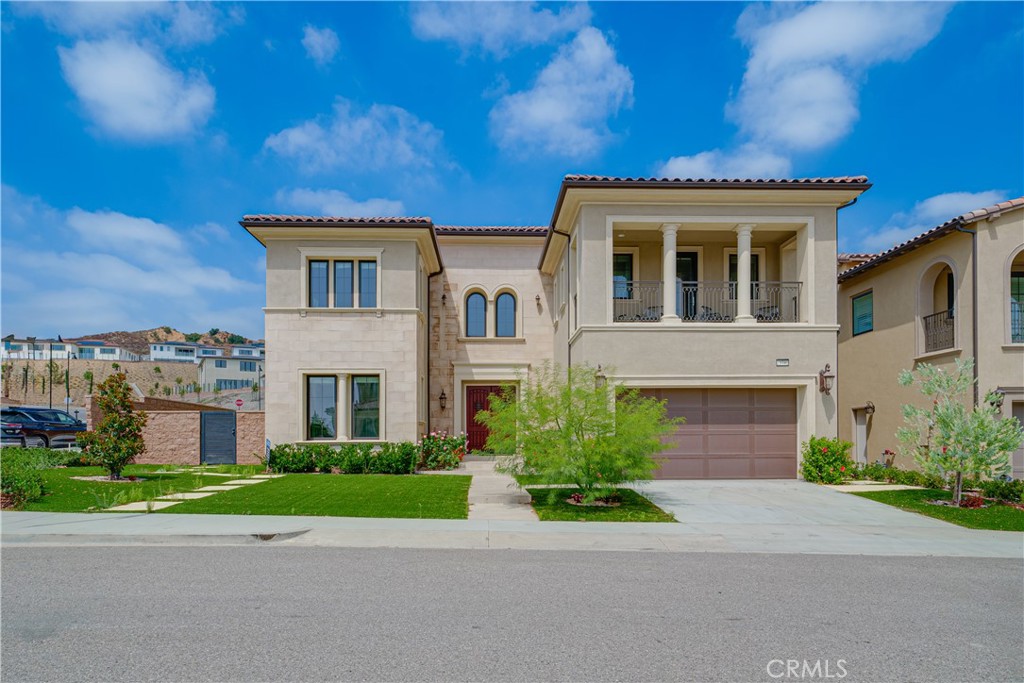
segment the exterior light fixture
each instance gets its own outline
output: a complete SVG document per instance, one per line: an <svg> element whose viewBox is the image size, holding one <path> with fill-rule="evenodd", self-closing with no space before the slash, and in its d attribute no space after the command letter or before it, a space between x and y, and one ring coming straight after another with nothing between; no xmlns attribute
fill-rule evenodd
<svg viewBox="0 0 1024 683"><path fill-rule="evenodd" d="M876 410L875 406L872 401L867 401L864 408L865 415L873 415Z"/></svg>
<svg viewBox="0 0 1024 683"><path fill-rule="evenodd" d="M446 293L442 293L441 302L443 307L444 306L446 305L447 297Z"/></svg>
<svg viewBox="0 0 1024 683"><path fill-rule="evenodd" d="M602 388L606 385L607 381L607 377L603 371L602 367L599 363L595 375L595 388Z"/></svg>
<svg viewBox="0 0 1024 683"><path fill-rule="evenodd" d="M989 398L988 402L995 408L1000 409L1004 402L1005 394L1005 390L997 389L989 394Z"/></svg>
<svg viewBox="0 0 1024 683"><path fill-rule="evenodd" d="M447 398L446 394L443 389L438 398L439 402L440 408L443 412L446 408L447 402Z"/></svg>
<svg viewBox="0 0 1024 683"><path fill-rule="evenodd" d="M832 389L834 384L835 376L831 371L830 364L826 364L823 370L819 371L819 391L826 395L830 395Z"/></svg>
<svg viewBox="0 0 1024 683"><path fill-rule="evenodd" d="M535 297L535 300L538 305L540 305L541 299L541 297L538 293Z"/></svg>

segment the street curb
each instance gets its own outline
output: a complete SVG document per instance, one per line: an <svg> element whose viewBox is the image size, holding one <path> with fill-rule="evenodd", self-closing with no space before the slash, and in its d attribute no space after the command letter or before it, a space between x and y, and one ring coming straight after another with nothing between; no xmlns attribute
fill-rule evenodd
<svg viewBox="0 0 1024 683"><path fill-rule="evenodd" d="M139 545L255 545L291 540L309 532L309 527L298 530L285 532L214 534L16 534L0 534L0 545L7 547L42 546L86 546Z"/></svg>

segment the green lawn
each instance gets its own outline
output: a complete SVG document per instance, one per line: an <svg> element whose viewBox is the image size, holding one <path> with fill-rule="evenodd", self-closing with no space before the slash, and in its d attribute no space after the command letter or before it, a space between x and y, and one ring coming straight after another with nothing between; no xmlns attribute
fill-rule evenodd
<svg viewBox="0 0 1024 683"><path fill-rule="evenodd" d="M465 519L468 515L468 493L471 477L454 475L437 476L419 475L348 475L290 474L284 477L199 499L186 501L161 511L161 513L276 515L342 516L350 517L456 519Z"/></svg>
<svg viewBox="0 0 1024 683"><path fill-rule="evenodd" d="M1013 531L1024 531L1024 511L1007 505L992 504L985 508L973 509L958 508L929 504L928 500L950 500L952 495L949 491L930 489L911 489L910 490L859 492L852 494L890 505L905 510L919 513L968 528Z"/></svg>
<svg viewBox="0 0 1024 683"><path fill-rule="evenodd" d="M105 469L98 467L74 467L45 469L40 471L44 484L44 496L25 505L24 511L79 512L110 507L114 505L145 500L176 492L190 491L203 486L222 484L229 477L205 476L190 472L180 473L162 472L158 470L175 469L169 466L149 465L130 465L122 472L125 477L132 475L145 478L145 481L133 482L81 481L71 478L78 476L93 476L105 474ZM235 466L234 472L240 474L256 471L253 467Z"/></svg>
<svg viewBox="0 0 1024 683"><path fill-rule="evenodd" d="M617 507L583 507L570 504L564 500L577 489L569 488L556 489L538 488L526 488L532 497L532 505L541 521L589 521L612 522L676 522L674 516L660 509L645 497L629 489L618 489L622 503ZM556 492L552 501L551 491Z"/></svg>

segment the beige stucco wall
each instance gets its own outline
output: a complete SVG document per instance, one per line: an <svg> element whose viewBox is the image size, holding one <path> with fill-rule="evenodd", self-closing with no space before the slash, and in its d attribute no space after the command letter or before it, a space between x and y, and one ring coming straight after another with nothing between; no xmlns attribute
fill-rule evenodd
<svg viewBox="0 0 1024 683"><path fill-rule="evenodd" d="M431 280L430 361L430 425L433 430L465 431L464 390L466 383L496 384L509 380L553 358L552 301L551 278L541 274L537 267L543 241L533 237L513 236L473 238L439 236L438 241L446 271ZM465 295L474 289L482 291L488 299L488 337L465 339ZM496 295L503 291L512 291L517 299L516 338L498 338L493 336ZM443 390L447 398L447 408L442 411L437 398Z"/></svg>
<svg viewBox="0 0 1024 683"><path fill-rule="evenodd" d="M347 377L353 374L376 374L381 376L381 441L416 440L420 432L417 400L420 377L425 377L417 347L424 316L417 303L417 277L424 283L416 242L343 240L298 242L289 240L269 240L267 246L267 307L265 311L266 343L266 437L274 443L295 442L305 439L305 375L339 375L338 399L339 440L344 440L350 416ZM377 309L305 308L306 284L301 250L315 251L317 258L344 257L356 250L379 251L380 286Z"/></svg>
<svg viewBox="0 0 1024 683"><path fill-rule="evenodd" d="M996 219L975 224L978 234L978 349L975 355L972 330L973 308L972 237L956 231L839 285L838 310L840 324L838 380L840 438L855 442L854 411L871 401L876 411L867 421L867 454L869 463L880 459L883 449L897 450L896 430L903 425L901 406L906 403L925 404L917 390L898 386L896 379L901 369L911 369L924 362L952 370L956 360L977 356L980 394L999 387L1008 391L1003 413L1009 417L1013 400L1024 401L1024 345L1010 345L1008 328L1009 266L1013 252L1024 248L1024 211L1017 210ZM932 279L947 265L953 271L955 292L954 348L929 354L924 352L924 337L921 316L934 312L937 305L944 307L944 284L937 285ZM870 289L873 293L874 330L852 337L852 298ZM897 458L898 466L914 467L911 459Z"/></svg>

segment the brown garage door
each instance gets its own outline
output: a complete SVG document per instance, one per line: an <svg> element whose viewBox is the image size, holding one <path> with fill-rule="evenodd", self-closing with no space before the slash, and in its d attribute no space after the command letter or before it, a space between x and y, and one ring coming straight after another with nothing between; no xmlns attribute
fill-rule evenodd
<svg viewBox="0 0 1024 683"><path fill-rule="evenodd" d="M786 389L649 389L641 393L667 401L668 416L686 418L686 423L680 426L673 438L675 443L660 455L666 461L655 474L656 479L682 479L795 478L797 473L796 390Z"/></svg>

